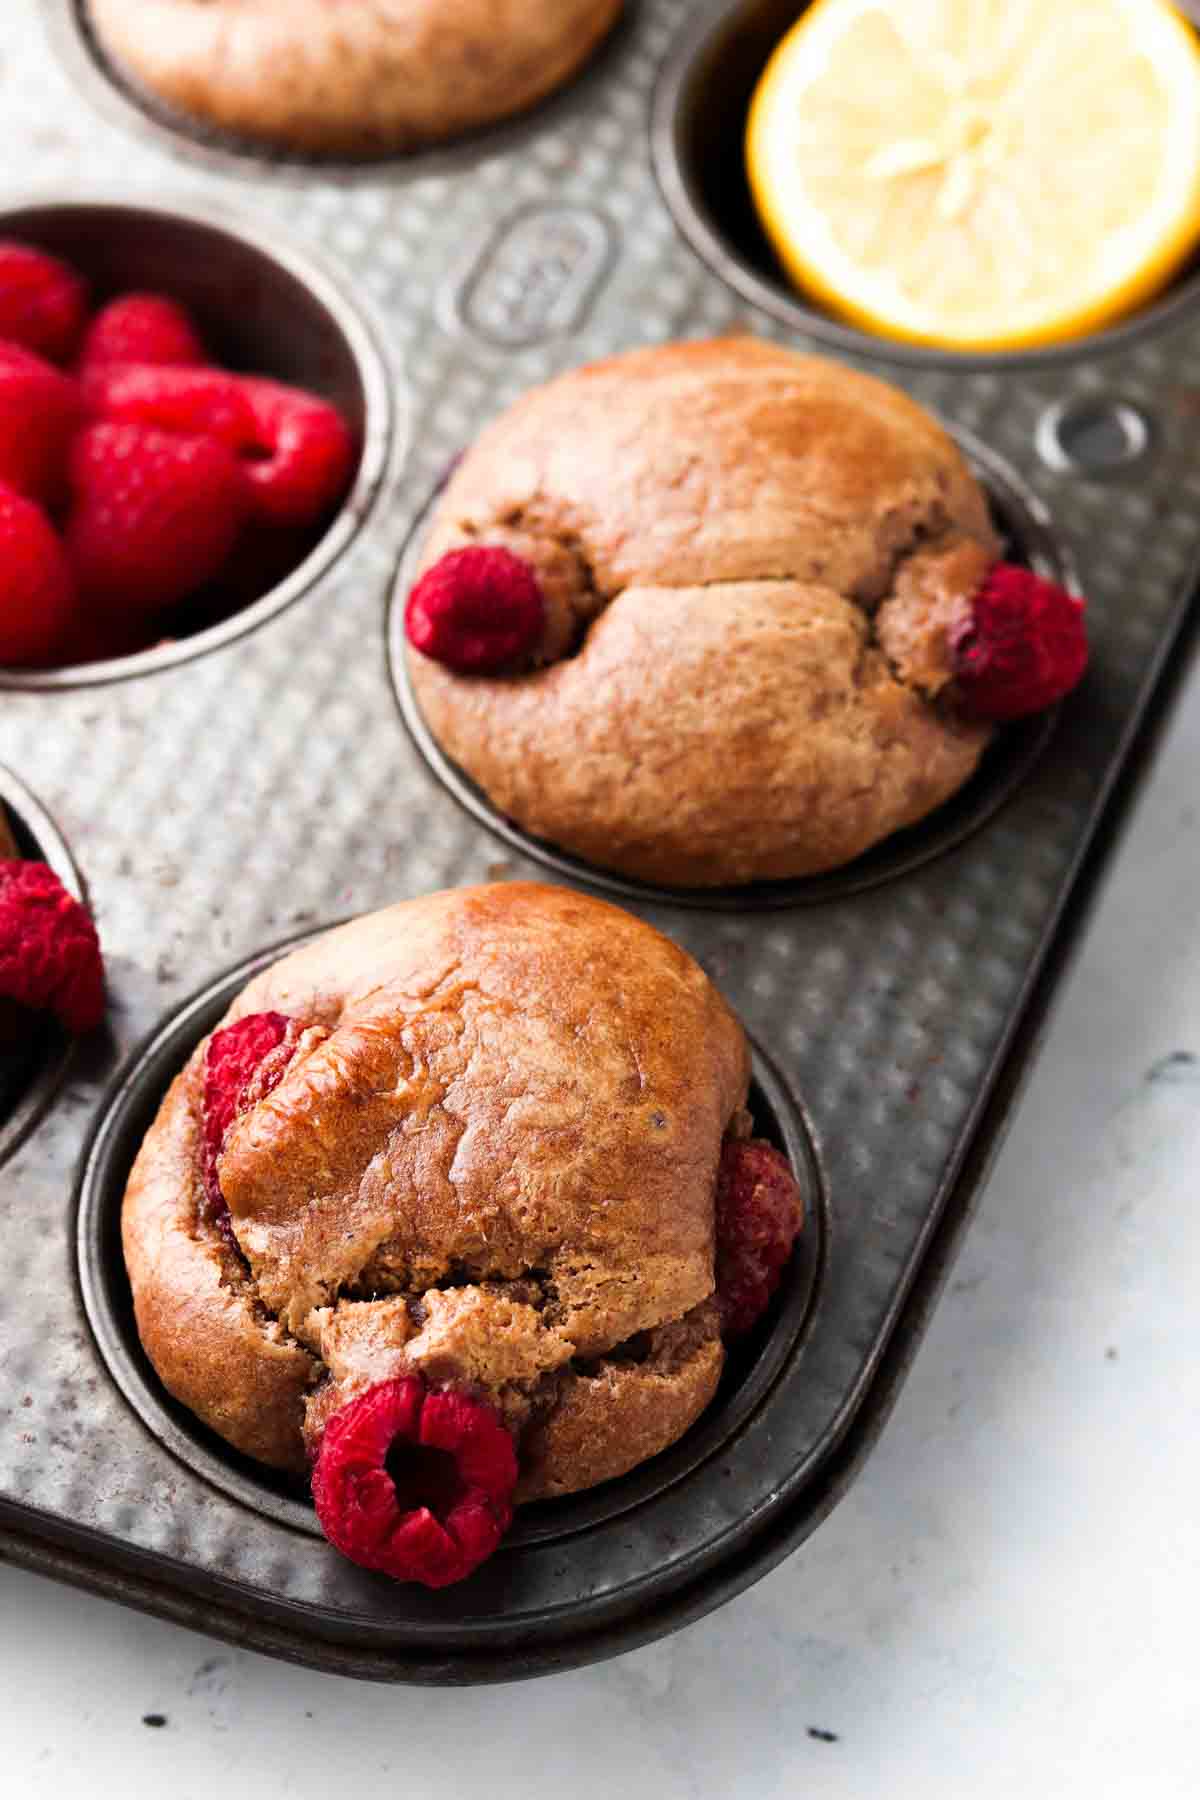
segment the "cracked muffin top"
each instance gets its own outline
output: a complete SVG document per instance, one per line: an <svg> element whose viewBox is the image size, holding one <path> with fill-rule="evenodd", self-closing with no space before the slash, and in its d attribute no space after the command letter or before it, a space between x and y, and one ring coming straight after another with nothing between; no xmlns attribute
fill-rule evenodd
<svg viewBox="0 0 1200 1800"><path fill-rule="evenodd" d="M87 0L88 15L98 43L136 87L201 125L274 147L303 153L366 157L440 143L528 109L572 78L621 15L622 0L416 0L145 0Z"/></svg>
<svg viewBox="0 0 1200 1800"><path fill-rule="evenodd" d="M748 1139L748 1050L742 1028L696 962L650 927L604 902L529 883L446 892L403 903L326 934L253 979L172 1085L131 1173L123 1209L124 1245L141 1342L168 1390L241 1451L278 1466L302 1469L345 1415L384 1385L411 1382L488 1407L517 1449L516 1500L567 1492L619 1474L675 1440L711 1399L724 1360L717 1260L738 1330L763 1309L800 1222L794 1183L777 1151ZM723 1181L737 1242L718 1243L717 1190ZM787 1226L771 1251L764 1209Z"/></svg>
<svg viewBox="0 0 1200 1800"><path fill-rule="evenodd" d="M409 611L410 662L414 694L435 737L500 810L528 830L601 866L667 884L704 887L834 869L937 806L971 775L990 733L956 706L954 642L998 550L984 495L950 436L905 394L854 370L745 337L637 350L570 372L525 396L482 434L455 471L436 508ZM433 614L466 549L489 549L496 580L524 571L542 597L536 632L502 668L479 672L436 644L437 617L424 638L414 628L414 601Z"/></svg>

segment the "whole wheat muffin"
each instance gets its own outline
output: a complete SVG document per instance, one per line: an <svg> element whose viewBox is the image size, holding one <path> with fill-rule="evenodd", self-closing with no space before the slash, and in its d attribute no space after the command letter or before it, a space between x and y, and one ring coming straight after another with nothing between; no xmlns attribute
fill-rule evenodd
<svg viewBox="0 0 1200 1800"><path fill-rule="evenodd" d="M313 154L370 156L440 143L525 110L562 85L581 68L620 16L621 0L364 0L148 0L86 0L95 38L117 67L146 93L201 124L276 148Z"/></svg>
<svg viewBox="0 0 1200 1800"><path fill-rule="evenodd" d="M335 1494L347 1435L381 1430L369 1469L378 1475L413 1407L454 1408L511 1465L487 1549L512 1502L568 1493L620 1474L675 1441L711 1400L723 1365L722 1334L744 1330L767 1302L800 1223L798 1188L779 1153L748 1138L748 1051L742 1028L694 960L645 924L602 902L533 884L451 891L404 903L327 933L252 980L173 1084L135 1162L123 1206L123 1241L141 1342L168 1390L238 1450L279 1468L302 1470L316 1457L314 1488L326 1533L353 1557L392 1574L430 1581L430 1566L398 1552L397 1481L381 1493L389 1528L366 1545L345 1520L358 1501ZM479 1561L458 1545L445 1579L456 1579Z"/></svg>
<svg viewBox="0 0 1200 1800"><path fill-rule="evenodd" d="M837 867L945 802L975 771L992 726L963 703L967 653L997 655L971 637L999 550L984 495L951 437L904 393L848 368L744 337L636 350L571 372L528 394L485 430L457 467L437 505L405 614L414 697L436 739L500 810L527 830L601 866L652 881L696 887L807 875ZM1021 571L1006 571L1022 622L1052 595L1075 653L1083 641L1078 602ZM1008 696L990 695L996 715L1048 697L1030 667L1012 668L1013 631L1006 633Z"/></svg>

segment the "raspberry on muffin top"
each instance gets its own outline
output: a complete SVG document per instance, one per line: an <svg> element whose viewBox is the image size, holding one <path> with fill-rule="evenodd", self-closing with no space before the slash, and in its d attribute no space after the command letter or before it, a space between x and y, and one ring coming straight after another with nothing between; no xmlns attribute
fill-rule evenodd
<svg viewBox="0 0 1200 1800"><path fill-rule="evenodd" d="M459 463L438 503L406 614L413 691L434 737L509 819L593 863L651 881L698 887L813 874L839 866L940 805L971 776L991 735L991 720L1047 704L1080 678L1086 658L1081 603L1016 569L995 581L999 547L983 492L948 433L902 392L849 368L745 337L641 349L575 370L528 394L486 430ZM541 598L541 630L525 597L517 647L485 665L462 645L503 644L521 581ZM471 634L456 635L455 593Z"/></svg>

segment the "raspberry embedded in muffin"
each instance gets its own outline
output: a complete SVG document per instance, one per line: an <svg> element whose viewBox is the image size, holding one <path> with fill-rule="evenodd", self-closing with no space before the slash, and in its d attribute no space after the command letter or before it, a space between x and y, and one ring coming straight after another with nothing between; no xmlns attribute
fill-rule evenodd
<svg viewBox="0 0 1200 1800"><path fill-rule="evenodd" d="M237 1248L220 1182L218 1163L227 1135L237 1118L270 1093L282 1078L299 1045L299 1024L274 1011L248 1015L212 1034L205 1055L202 1121L204 1202L207 1219L216 1224L233 1249Z"/></svg>
<svg viewBox="0 0 1200 1800"><path fill-rule="evenodd" d="M512 1504L570 1493L620 1475L674 1442L713 1399L724 1361L719 1251L718 1175L729 1139L742 1157L765 1156L792 1187L791 1234L800 1227L799 1192L778 1153L745 1140L749 1057L742 1028L694 961L647 925L598 900L535 885L507 884L415 899L327 934L254 979L175 1082L134 1164L122 1214L125 1252L141 1340L167 1389L231 1444L271 1466L312 1473L319 1517L336 1546L368 1568L435 1585L464 1576L500 1543ZM512 1480L501 1482L499 1432L512 1447Z"/></svg>
<svg viewBox="0 0 1200 1800"><path fill-rule="evenodd" d="M746 338L638 349L571 372L527 394L483 433L457 466L438 500L411 598L408 663L415 697L434 737L508 820L596 865L669 886L704 887L810 875L837 868L940 806L972 776L999 720L1049 705L1079 679L1087 659L1081 602L998 562L999 548L984 495L951 437L904 393L851 369ZM462 557L513 557L544 596L543 632L494 662L466 662L411 626L423 594L438 592L445 615L471 606Z"/></svg>
<svg viewBox="0 0 1200 1800"><path fill-rule="evenodd" d="M546 605L538 578L530 566L504 547L469 547L448 553L423 576L410 593L405 616L407 639L418 649L444 666L465 673L493 672L522 663L544 635Z"/></svg>
<svg viewBox="0 0 1200 1800"><path fill-rule="evenodd" d="M802 1201L795 1175L783 1154L766 1142L727 1138L722 1148L716 1195L716 1289L726 1339L741 1337L753 1327L766 1310L780 1282L802 1222Z"/></svg>
<svg viewBox="0 0 1200 1800"><path fill-rule="evenodd" d="M460 1392L431 1393L419 1376L377 1383L333 1416L321 1439L312 1481L315 1508L326 1537L352 1561L400 1580L437 1588L463 1580L494 1553L511 1521L517 1464L512 1438L491 1406Z"/></svg>

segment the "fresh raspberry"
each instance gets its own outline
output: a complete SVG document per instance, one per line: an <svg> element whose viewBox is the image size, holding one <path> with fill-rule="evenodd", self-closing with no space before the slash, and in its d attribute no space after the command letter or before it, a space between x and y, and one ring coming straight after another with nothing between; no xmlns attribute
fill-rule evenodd
<svg viewBox="0 0 1200 1800"><path fill-rule="evenodd" d="M85 284L66 264L42 252L9 239L0 241L0 337L20 345L56 363L66 364L75 352L86 316L87 299Z"/></svg>
<svg viewBox="0 0 1200 1800"><path fill-rule="evenodd" d="M514 663L534 647L544 628L545 602L538 579L530 565L505 548L472 546L447 553L416 582L408 598L404 622L409 643L421 653L460 673L488 672Z"/></svg>
<svg viewBox="0 0 1200 1800"><path fill-rule="evenodd" d="M217 369L182 365L118 364L97 367L84 376L83 399L89 416L107 421L148 426L174 434L216 438L236 454L254 442L255 433L254 415L237 377Z"/></svg>
<svg viewBox="0 0 1200 1800"><path fill-rule="evenodd" d="M992 568L975 599L971 615L953 643L957 679L965 708L976 717L999 721L1009 720L1048 708L1077 685L1087 668L1088 652L1083 600L1021 567L1000 562Z"/></svg>
<svg viewBox="0 0 1200 1800"><path fill-rule="evenodd" d="M53 504L62 494L70 442L80 420L81 402L78 384L40 357L12 343L0 342L0 481L37 501Z"/></svg>
<svg viewBox="0 0 1200 1800"><path fill-rule="evenodd" d="M205 1055L202 1127L202 1176L209 1218L232 1240L227 1204L221 1190L217 1165L229 1129L249 1104L257 1103L277 1086L295 1053L299 1032L293 1020L274 1011L246 1015L212 1035Z"/></svg>
<svg viewBox="0 0 1200 1800"><path fill-rule="evenodd" d="M52 1011L71 1033L81 1034L97 1027L104 1015L104 972L97 934L87 910L69 894L46 863L32 861L0 862L0 994L30 1009Z"/></svg>
<svg viewBox="0 0 1200 1800"><path fill-rule="evenodd" d="M378 1383L333 1415L323 1435L312 1478L313 1496L322 1530L337 1549L360 1566L380 1571L396 1579L439 1588L464 1579L493 1554L511 1522L518 1465L512 1438L490 1405L456 1392L430 1392L419 1376Z"/></svg>
<svg viewBox="0 0 1200 1800"><path fill-rule="evenodd" d="M790 1165L778 1150L764 1141L725 1139L718 1172L716 1204L716 1288L724 1335L730 1339L746 1333L763 1313L777 1287L804 1218L800 1190Z"/></svg>
<svg viewBox="0 0 1200 1800"><path fill-rule="evenodd" d="M354 449L351 431L336 408L313 394L260 377L242 377L239 384L253 414L253 438L247 449L253 459L246 462L253 514L263 523L278 526L310 525L329 511L343 496L353 473Z"/></svg>
<svg viewBox="0 0 1200 1800"><path fill-rule="evenodd" d="M69 468L74 498L65 533L67 550L84 602L119 618L144 618L178 602L212 578L231 554L244 516L245 484L241 468L230 451L214 439L170 435L145 426L104 423L89 427L76 439Z"/></svg>
<svg viewBox="0 0 1200 1800"><path fill-rule="evenodd" d="M43 511L32 501L0 485L0 664L12 667L39 666L55 661L74 627L78 614L75 583L60 541Z"/></svg>
<svg viewBox="0 0 1200 1800"><path fill-rule="evenodd" d="M128 293L108 303L94 316L85 335L79 360L80 374L87 375L100 368L124 363L148 365L198 365L207 362L205 350L192 320L184 308L164 296L151 293Z"/></svg>

